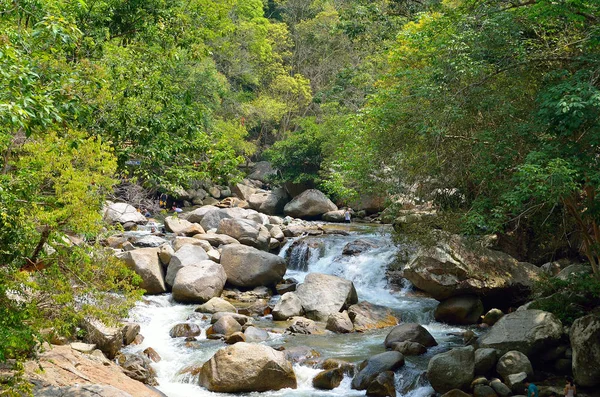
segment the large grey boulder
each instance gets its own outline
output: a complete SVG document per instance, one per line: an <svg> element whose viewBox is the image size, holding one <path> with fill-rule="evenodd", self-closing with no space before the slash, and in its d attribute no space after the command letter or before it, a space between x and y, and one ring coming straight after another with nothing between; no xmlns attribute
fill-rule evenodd
<svg viewBox="0 0 600 397"><path fill-rule="evenodd" d="M158 256L159 248L144 248L126 252L119 257L127 264L127 266L137 273L141 277L142 281L140 287L145 290L147 294L160 294L167 291L164 278L164 271Z"/></svg>
<svg viewBox="0 0 600 397"><path fill-rule="evenodd" d="M289 318L303 315L304 312L302 307L302 303L299 297L293 292L288 292L283 294L280 300L276 304L272 311L273 319L277 321L286 320Z"/></svg>
<svg viewBox="0 0 600 397"><path fill-rule="evenodd" d="M482 348L475 350L475 375L485 375L491 372L496 366L498 358L498 354L495 349L485 348Z"/></svg>
<svg viewBox="0 0 600 397"><path fill-rule="evenodd" d="M198 224L192 223L184 219L180 218L176 216L170 216L165 218L164 223L165 229L170 232L180 235L190 233L190 235L201 233L204 233L204 230ZM194 230L198 233L193 233Z"/></svg>
<svg viewBox="0 0 600 397"><path fill-rule="evenodd" d="M251 246L261 250L268 250L271 236L267 229L253 220L247 219L229 218L231 219L223 219L220 223L216 233L221 234L225 234L237 240L242 244Z"/></svg>
<svg viewBox="0 0 600 397"><path fill-rule="evenodd" d="M505 381L509 375L517 374L525 371L529 378L533 376L533 369L530 361L528 357L522 353L518 351L510 351L501 356L497 363L496 370Z"/></svg>
<svg viewBox="0 0 600 397"><path fill-rule="evenodd" d="M206 205L199 208L197 208L190 212L179 216L179 217L187 220L192 223L201 223L202 220L205 214L213 210L219 210L219 208L215 206L210 205Z"/></svg>
<svg viewBox="0 0 600 397"><path fill-rule="evenodd" d="M147 248L150 247L158 247L166 243L168 241L161 237L152 235L146 235L136 239L133 243L134 246L139 247Z"/></svg>
<svg viewBox="0 0 600 397"><path fill-rule="evenodd" d="M448 392L453 389L465 389L469 387L474 377L474 350L472 346L455 348L447 352L435 355L429 362L427 370L427 377L435 391L442 394Z"/></svg>
<svg viewBox="0 0 600 397"><path fill-rule="evenodd" d="M309 189L300 194L287 204L284 206L284 214L287 215L298 218L307 218L309 219L319 217L323 214L328 212L337 210L339 208L320 191L315 189Z"/></svg>
<svg viewBox="0 0 600 397"><path fill-rule="evenodd" d="M354 330L357 332L364 332L368 330L385 328L397 325L399 320L390 308L383 306L376 305L366 301L361 302L353 305L348 308L348 314L354 326Z"/></svg>
<svg viewBox="0 0 600 397"><path fill-rule="evenodd" d="M200 385L211 391L228 393L261 392L286 388L297 388L296 377L291 363L286 357L285 353L277 351L270 347L264 345L241 342L221 349L207 362L203 365L200 374Z"/></svg>
<svg viewBox="0 0 600 397"><path fill-rule="evenodd" d="M249 207L262 213L270 215L282 214L284 209L289 200L287 194L284 189L278 188L271 191L253 193L248 199Z"/></svg>
<svg viewBox="0 0 600 397"><path fill-rule="evenodd" d="M483 348L493 348L499 351L500 355L512 350L519 351L526 355L534 354L548 347L555 345L560 339L563 333L562 322L551 313L539 310L524 310L511 313L504 316L484 335L479 340L479 346Z"/></svg>
<svg viewBox="0 0 600 397"><path fill-rule="evenodd" d="M223 247L221 255L221 263L227 275L227 281L234 286L250 288L273 285L280 281L287 270L285 260L279 256L262 251L255 248L239 244L231 244Z"/></svg>
<svg viewBox="0 0 600 397"><path fill-rule="evenodd" d="M269 179L277 174L277 171L273 167L271 163L267 161L261 161L256 163L252 169L252 172L248 175L247 179L257 180L265 183L269 182Z"/></svg>
<svg viewBox="0 0 600 397"><path fill-rule="evenodd" d="M351 388L358 390L364 390L368 388L371 383L375 380L380 373L387 371L393 371L403 366L405 361L404 357L401 353L394 351L381 353L371 357L359 365L359 369L352 381Z"/></svg>
<svg viewBox="0 0 600 397"><path fill-rule="evenodd" d="M174 281L178 272L184 267L194 265L209 259L207 254L203 247L199 245L193 245L189 244L183 246L172 255L167 270L165 280L167 285L172 286L174 285Z"/></svg>
<svg viewBox="0 0 600 397"><path fill-rule="evenodd" d="M327 321L330 315L339 312L353 304L357 303L358 299L354 285L351 281L335 276L317 273L310 273L305 278L304 283L297 287L296 293L302 303L306 318L313 319L319 321Z"/></svg>
<svg viewBox="0 0 600 397"><path fill-rule="evenodd" d="M148 223L146 217L136 210L136 208L129 204L125 203L110 203L104 210L104 220L108 223L114 224L118 223L122 225L127 223L144 224Z"/></svg>
<svg viewBox="0 0 600 397"><path fill-rule="evenodd" d="M349 317L347 311L344 311L340 313L335 313L330 315L327 321L326 329L333 332L338 333L349 333L353 331L353 326L352 322Z"/></svg>
<svg viewBox="0 0 600 397"><path fill-rule="evenodd" d="M595 387L600 386L600 316L592 314L576 319L570 330L570 339L572 351L572 367L575 383L578 385L590 387Z"/></svg>
<svg viewBox="0 0 600 397"><path fill-rule="evenodd" d="M418 324L414 323L404 323L394 327L386 337L384 342L385 348L393 348L393 343L408 341L418 343L426 347L432 347L438 345L434 338L425 328Z"/></svg>
<svg viewBox="0 0 600 397"><path fill-rule="evenodd" d="M244 180L244 183L238 183L230 186L231 192L239 198L243 200L248 201L251 195L257 192L258 189L254 188L249 181Z"/></svg>
<svg viewBox="0 0 600 397"><path fill-rule="evenodd" d="M200 224L205 231L209 231L209 230L218 228L220 221L224 219L233 218L233 216L228 212L221 209L216 209L214 210L210 210L204 214L200 223Z"/></svg>
<svg viewBox="0 0 600 397"><path fill-rule="evenodd" d="M195 264L183 267L178 271L173 284L172 294L174 301L188 303L203 303L208 301L214 297L220 296L228 276L221 265L209 260L205 260Z"/></svg>
<svg viewBox="0 0 600 397"><path fill-rule="evenodd" d="M458 236L454 235L441 240L435 247L422 248L418 253L403 269L403 277L407 278L414 286L426 292L436 299L441 301L454 296L465 295L475 295L483 297L492 302L498 301L504 304L520 303L527 299L528 294L541 272L539 268L529 263L521 262L506 254L498 251L494 251L469 242Z"/></svg>
<svg viewBox="0 0 600 397"><path fill-rule="evenodd" d="M484 312L484 307L481 299L476 296L470 295L464 295L450 298L441 302L436 308L434 312L434 316L437 321L450 324L466 325L471 324L476 324Z"/></svg>

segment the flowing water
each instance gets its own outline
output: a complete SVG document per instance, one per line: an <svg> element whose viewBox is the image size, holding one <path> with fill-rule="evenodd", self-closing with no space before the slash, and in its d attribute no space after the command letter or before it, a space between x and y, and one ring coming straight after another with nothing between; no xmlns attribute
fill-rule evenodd
<svg viewBox="0 0 600 397"><path fill-rule="evenodd" d="M394 291L387 287L385 272L387 265L393 261L397 252L386 227L367 225L346 225L335 228L347 227L348 235L331 234L290 240L282 249L280 255L288 258L289 267L285 277L302 282L307 274L313 272L331 274L353 281L360 301L364 300L391 308L404 322L418 322L428 329L440 345L430 349L424 356L406 357L406 365L396 373L396 387L399 396L422 397L433 395L433 390L422 376L428 361L432 356L460 343L459 337L449 335L462 330L435 322L432 313L438 301L413 294L409 285L399 291ZM193 311L198 305L185 305L174 302L169 294L158 296L148 296L132 310L130 320L141 324L141 333L145 338L141 345L127 347L124 352L136 353L152 346L163 359L154 365L160 390L169 397L210 396L227 396L228 394L210 392L198 385L197 378L180 373L182 369L203 364L219 349L225 346L223 342L206 339L206 330L211 323ZM316 335L285 335L272 332L270 340L263 343L273 346L285 344L286 348L297 346L308 346L320 352L322 358L338 358L357 363L371 356L386 351L382 343L390 329L384 329L365 333ZM312 367L296 364L294 368L298 381L298 389L286 389L275 392L236 394L236 396L285 397L326 396L339 397L364 396L365 392L350 389L351 378L346 377L339 387L330 391L315 390L312 386L312 379L320 370ZM187 343L181 338L171 338L168 333L173 326L183 322L194 322L204 330L196 342ZM342 255L344 246L360 239L368 249L356 255ZM255 321L258 327L273 328L273 323L269 316Z"/></svg>

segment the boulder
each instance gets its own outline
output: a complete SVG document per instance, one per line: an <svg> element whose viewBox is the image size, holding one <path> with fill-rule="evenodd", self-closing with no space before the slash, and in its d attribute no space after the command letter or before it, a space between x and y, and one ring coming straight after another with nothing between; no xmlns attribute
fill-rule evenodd
<svg viewBox="0 0 600 397"><path fill-rule="evenodd" d="M569 335L572 349L572 366L575 383L582 386L589 387L598 387L600 383L600 316L595 314L591 314L576 320L571 327Z"/></svg>
<svg viewBox="0 0 600 397"><path fill-rule="evenodd" d="M461 390L457 389L453 389L443 394L442 397L472 397L472 395L464 392Z"/></svg>
<svg viewBox="0 0 600 397"><path fill-rule="evenodd" d="M273 238L279 241L283 241L285 239L285 235L280 227L281 226L268 224L269 225L265 225L271 236Z"/></svg>
<svg viewBox="0 0 600 397"><path fill-rule="evenodd" d="M169 333L171 338L177 338L182 337L186 338L198 336L202 333L202 329L196 324L190 323L181 323L183 324L178 324L172 327Z"/></svg>
<svg viewBox="0 0 600 397"><path fill-rule="evenodd" d="M166 243L158 247L158 254L160 262L166 267L169 263L171 259L172 256L175 252L173 248L169 243Z"/></svg>
<svg viewBox="0 0 600 397"><path fill-rule="evenodd" d="M476 385L473 390L473 396L476 397L497 397L497 395L493 388L487 385Z"/></svg>
<svg viewBox="0 0 600 397"><path fill-rule="evenodd" d="M429 362L427 370L427 377L435 391L442 394L448 392L453 389L466 389L471 383L474 377L474 348L468 345L467 347L455 348L447 352L435 355Z"/></svg>
<svg viewBox="0 0 600 397"><path fill-rule="evenodd" d="M151 347L147 347L149 348L144 349L142 353L148 358L152 361L156 363L160 362L162 359L158 353Z"/></svg>
<svg viewBox="0 0 600 397"><path fill-rule="evenodd" d="M344 218L345 210L333 210L335 211L330 211L323 214L322 217L323 220L329 222L344 222Z"/></svg>
<svg viewBox="0 0 600 397"><path fill-rule="evenodd" d="M574 264L569 266L568 266L559 272L555 277L559 279L565 281L573 275L590 274L593 272L591 266L587 265Z"/></svg>
<svg viewBox="0 0 600 397"><path fill-rule="evenodd" d="M507 379L505 379L505 384L511 389L514 394L522 393L525 388L525 382L527 379L527 374L524 372L516 374L508 375Z"/></svg>
<svg viewBox="0 0 600 397"><path fill-rule="evenodd" d="M512 350L520 351L526 355L533 354L556 344L560 339L563 333L562 323L553 314L539 310L523 310L511 313L504 316L484 335L479 340L479 346L483 348L493 348L498 350L501 355Z"/></svg>
<svg viewBox="0 0 600 397"><path fill-rule="evenodd" d="M85 329L86 333L84 339L85 343L93 344L105 354L107 358L112 359L116 356L119 351L123 346L123 337L122 328L112 327L107 326L97 320L87 318L82 320L81 324L83 329Z"/></svg>
<svg viewBox="0 0 600 397"><path fill-rule="evenodd" d="M206 241L212 246L217 248L223 245L234 244L239 244L239 241L227 235L221 234L212 233L203 234L195 235L194 238L199 240Z"/></svg>
<svg viewBox="0 0 600 397"><path fill-rule="evenodd" d="M401 342L395 342L391 344L391 350L397 351L401 353L405 356L415 356L420 355L426 353L427 348L419 343L415 342L407 341Z"/></svg>
<svg viewBox="0 0 600 397"><path fill-rule="evenodd" d="M252 344L241 342L221 349L207 362L202 366L200 377L200 385L211 391L231 393L256 392L261 392L286 388L297 388L297 383L291 362L287 360L285 354L265 345Z"/></svg>
<svg viewBox="0 0 600 397"><path fill-rule="evenodd" d="M164 271L158 256L159 249L155 248L143 248L126 252L120 257L127 265L131 269L137 273L141 277L142 281L140 287L145 290L147 294L160 294L167 291L164 278Z"/></svg>
<svg viewBox="0 0 600 397"><path fill-rule="evenodd" d="M495 368L498 360L498 355L496 349L484 348L475 350L474 360L475 358L475 375L485 375L492 371L491 370Z"/></svg>
<svg viewBox="0 0 600 397"><path fill-rule="evenodd" d="M117 358L117 362L121 367L126 375L147 385L155 386L159 383L155 380L156 373L152 366L152 362L149 358L142 354L130 354L126 353L124 354L120 354Z"/></svg>
<svg viewBox="0 0 600 397"><path fill-rule="evenodd" d="M135 338L139 333L141 329L140 325L135 323L125 323L122 328L123 340L123 345L126 346L132 343L135 339Z"/></svg>
<svg viewBox="0 0 600 397"><path fill-rule="evenodd" d="M303 218L312 219L318 217L327 212L334 211L338 209L332 201L320 191L315 189L309 189L297 196L284 207L284 214L297 218Z"/></svg>
<svg viewBox="0 0 600 397"><path fill-rule="evenodd" d="M504 314L501 310L494 308L492 309L491 309L483 316L482 323L487 325L489 326L493 326L498 320L504 316Z"/></svg>
<svg viewBox="0 0 600 397"><path fill-rule="evenodd" d="M225 219L234 218L231 214L223 209L213 209L215 210L210 210L205 213L202 218L200 224L205 231L209 231L209 230L218 228L219 224L220 224L221 220Z"/></svg>
<svg viewBox="0 0 600 397"><path fill-rule="evenodd" d="M201 223L202 219L203 219L204 215L210 211L219 209L218 207L209 205L206 205L199 208L197 208L190 212L182 215L180 217L185 219L192 223Z"/></svg>
<svg viewBox="0 0 600 397"><path fill-rule="evenodd" d="M366 301L363 301L348 308L348 314L354 326L354 330L357 332L363 332L372 329L380 329L394 326L398 324L399 320L390 308L383 306L376 305Z"/></svg>
<svg viewBox="0 0 600 397"><path fill-rule="evenodd" d="M209 259L204 248L198 245L184 245L173 254L169 263L165 279L167 285L172 286L174 285L174 281L178 272L184 267L189 266L196 265Z"/></svg>
<svg viewBox="0 0 600 397"><path fill-rule="evenodd" d="M248 179L256 180L260 181L264 183L268 183L272 177L276 176L277 172L273 167L271 163L267 161L260 161L256 163L252 169L252 172L248 175Z"/></svg>
<svg viewBox="0 0 600 397"><path fill-rule="evenodd" d="M71 348L77 351L82 353L89 354L96 350L96 346L95 344L91 344L79 342L75 342L70 344Z"/></svg>
<svg viewBox="0 0 600 397"><path fill-rule="evenodd" d="M217 233L227 235L237 240L242 244L251 246L261 250L268 250L271 236L267 229L256 222L249 219L243 219L231 218L229 219L223 219L218 226Z"/></svg>
<svg viewBox="0 0 600 397"><path fill-rule="evenodd" d="M277 188L272 191L264 192L258 192L251 195L248 199L248 203L251 208L264 214L274 215L283 213L284 208L288 201L287 193L281 188Z"/></svg>
<svg viewBox="0 0 600 397"><path fill-rule="evenodd" d="M335 276L317 273L310 273L305 278L304 283L298 286L296 292L302 304L306 317L319 321L327 321L329 315L337 313L353 304L357 303L358 299L354 285L351 281Z"/></svg>
<svg viewBox="0 0 600 397"><path fill-rule="evenodd" d="M493 379L490 381L490 385L494 390L498 396L503 397L507 397L511 395L512 393L511 389L505 384L498 379Z"/></svg>
<svg viewBox="0 0 600 397"><path fill-rule="evenodd" d="M344 376L344 371L340 368L336 368L327 370L321 372L316 375L312 382L314 388L318 389L327 390L331 390L339 386Z"/></svg>
<svg viewBox="0 0 600 397"><path fill-rule="evenodd" d="M386 337L384 344L386 348L392 348L394 343L408 341L415 342L427 347L437 346L437 343L433 337L425 328L418 324L414 323L404 323L394 327Z"/></svg>
<svg viewBox="0 0 600 397"><path fill-rule="evenodd" d="M269 224L269 218L267 215L257 212L254 210L249 210L252 211L252 212L245 216L244 220L245 219L251 220L263 226Z"/></svg>
<svg viewBox="0 0 600 397"><path fill-rule="evenodd" d="M395 380L395 376L394 372L390 371L386 371L381 373L371 382L367 388L366 396L381 397L396 397Z"/></svg>
<svg viewBox="0 0 600 397"><path fill-rule="evenodd" d="M360 239L346 244L343 249L342 254L345 255L357 255L366 251L377 247L377 245L367 240Z"/></svg>
<svg viewBox="0 0 600 397"><path fill-rule="evenodd" d="M118 223L122 225L127 223L142 224L148 223L146 217L136 210L136 208L126 203L112 203L105 207L104 214L104 219L107 223L114 224Z"/></svg>
<svg viewBox="0 0 600 397"><path fill-rule="evenodd" d="M231 334L225 337L225 343L230 345L241 342L246 342L246 339L245 334L240 331Z"/></svg>
<svg viewBox="0 0 600 397"><path fill-rule="evenodd" d="M253 326L249 326L244 330L244 334L247 342L261 342L266 341L269 339L269 335L267 331L264 330Z"/></svg>
<svg viewBox="0 0 600 397"><path fill-rule="evenodd" d="M231 192L239 198L243 200L248 201L251 196L258 191L256 188L250 185L250 183L245 180L244 183L237 183L231 186L230 185Z"/></svg>
<svg viewBox="0 0 600 397"><path fill-rule="evenodd" d="M497 373L504 379L507 379L508 375L516 374L518 373L525 372L529 377L533 377L533 369L530 361L528 357L522 353L518 351L509 351L499 358L496 368Z"/></svg>
<svg viewBox="0 0 600 397"><path fill-rule="evenodd" d="M358 371L352 380L351 388L358 390L366 390L371 383L375 380L380 373L387 371L393 371L403 366L405 361L404 357L401 353L394 351L389 351L387 352L381 353L371 357L360 364Z"/></svg>
<svg viewBox="0 0 600 397"><path fill-rule="evenodd" d="M224 313L237 313L236 308L232 304L225 300L219 297L213 297L205 303L196 308L195 312L206 313L212 313L212 314L221 312Z"/></svg>
<svg viewBox="0 0 600 397"><path fill-rule="evenodd" d="M240 314L233 312L217 312L212 315L211 320L211 324L215 323L220 319L225 316L230 316L234 318L241 326L243 326L250 322L251 318L245 315ZM199 308L195 310L197 312L201 311L199 306Z"/></svg>
<svg viewBox="0 0 600 397"><path fill-rule="evenodd" d="M181 248L187 245L193 245L202 247L207 253L212 247L209 242L199 239L188 237L177 236L172 242L173 246L175 252L179 251Z"/></svg>
<svg viewBox="0 0 600 397"><path fill-rule="evenodd" d="M349 333L353 331L353 325L348 315L347 311L344 311L340 313L335 313L330 315L327 321L326 329L333 332L338 333Z"/></svg>
<svg viewBox="0 0 600 397"><path fill-rule="evenodd" d="M133 243L134 246L139 247L158 247L166 243L168 241L161 237L152 235L146 235L136 239Z"/></svg>
<svg viewBox="0 0 600 397"><path fill-rule="evenodd" d="M294 363L304 364L308 362L314 363L316 359L320 357L321 353L315 350L309 346L294 346L285 349L286 358Z"/></svg>
<svg viewBox="0 0 600 397"><path fill-rule="evenodd" d="M322 362L320 367L325 370L333 369L338 368L342 369L343 373L347 375L352 377L354 376L355 368L354 364L348 362L340 359L333 358L329 358Z"/></svg>
<svg viewBox="0 0 600 397"><path fill-rule="evenodd" d="M461 296L455 296L441 302L435 309L434 314L436 321L451 324L463 325L476 324L479 320L484 311L483 303L477 296L469 295L465 295Z"/></svg>
<svg viewBox="0 0 600 397"><path fill-rule="evenodd" d="M172 294L175 301L189 303L203 303L214 297L220 296L227 278L225 271L221 265L209 260L206 260L193 265L183 267L178 271L173 284Z"/></svg>
<svg viewBox="0 0 600 397"><path fill-rule="evenodd" d="M458 236L451 236L433 247L421 249L418 253L403 269L403 277L407 278L414 286L426 292L436 299L441 301L454 296L467 295L476 295L484 298L491 303L500 303L507 306L521 302L526 299L534 283L538 279L541 272L539 268L529 263L519 262L507 254L467 243L464 239Z"/></svg>
<svg viewBox="0 0 600 397"><path fill-rule="evenodd" d="M234 286L250 288L261 286L273 285L280 281L287 270L285 260L279 256L262 251L255 248L239 244L231 244L223 247L221 254L221 263L227 275L227 281Z"/></svg>
<svg viewBox="0 0 600 397"><path fill-rule="evenodd" d="M190 222L177 216L167 216L164 221L164 226L167 231L177 234L184 234L184 231L190 228L193 224Z"/></svg>
<svg viewBox="0 0 600 397"><path fill-rule="evenodd" d="M236 332L242 332L242 327L235 318L229 315L224 315L216 322L212 326L212 333L220 334L223 335L228 336Z"/></svg>
<svg viewBox="0 0 600 397"><path fill-rule="evenodd" d="M303 313L302 303L299 297L293 292L288 292L284 294L276 304L272 311L273 319L277 321L287 320L289 318L302 315Z"/></svg>

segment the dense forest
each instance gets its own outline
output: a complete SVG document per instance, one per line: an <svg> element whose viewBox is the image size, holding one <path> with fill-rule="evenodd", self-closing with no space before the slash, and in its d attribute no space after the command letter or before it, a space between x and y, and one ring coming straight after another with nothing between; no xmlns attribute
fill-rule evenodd
<svg viewBox="0 0 600 397"><path fill-rule="evenodd" d="M174 192L206 178L225 185L242 177L241 166L251 161L270 160L279 171L272 184L291 183L320 188L339 203L351 203L368 194L432 200L444 213L426 226L470 234L499 233L501 247L520 259L540 264L554 258L577 257L590 263L598 276L600 256L600 2L591 0L173 0L0 0L0 339L0 361L27 355L50 328L68 335L80 319L92 313L107 319L122 315L141 292L134 287L137 276L94 244L106 230L99 211L118 183L136 183L151 192ZM127 299L117 301L111 291L120 290Z"/></svg>

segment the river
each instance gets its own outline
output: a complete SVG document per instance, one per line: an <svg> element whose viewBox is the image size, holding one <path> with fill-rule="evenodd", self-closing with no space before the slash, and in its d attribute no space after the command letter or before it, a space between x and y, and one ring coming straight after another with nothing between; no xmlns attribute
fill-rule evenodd
<svg viewBox="0 0 600 397"><path fill-rule="evenodd" d="M285 277L292 277L301 282L308 273L314 272L334 275L353 281L360 301L365 300L375 304L386 306L395 311L404 322L419 322L435 337L439 345L430 349L424 356L406 357L406 365L396 372L396 388L399 396L416 397L425 397L433 394L433 390L422 375L431 356L455 346L462 344L462 340L450 333L462 332L461 328L449 326L435 322L432 313L438 301L412 293L410 284L398 291L388 288L385 276L387 265L393 261L398 250L392 241L389 228L385 226L363 225L334 226L347 229L349 235L331 234L306 238L292 250L288 249L294 240L290 240L282 249L280 255L287 256L290 264ZM228 394L210 392L197 384L197 379L189 375L181 375L180 371L187 367L204 363L219 349L225 346L224 342L206 339L206 330L210 325L210 321L193 312L197 305L185 305L174 302L169 294L157 296L148 296L131 311L129 320L139 323L144 340L142 344L127 347L123 351L134 354L152 346L163 359L154 365L160 390L169 397L181 397L228 396ZM371 356L385 351L383 342L390 328L366 333L316 335L286 335L278 333L270 333L270 338L265 344L272 346L308 346L320 352L322 358L338 358L357 363ZM350 389L351 378L346 377L339 387L330 391L315 390L312 386L312 378L321 370L296 363L294 368L298 381L298 389L286 389L274 392L238 394L234 396L273 397L280 396L293 397L322 396L341 397L364 396L365 392ZM183 322L197 323L203 330L197 342L187 343L181 338L171 338L168 333L173 326ZM358 239L364 240L372 244L372 248L357 255L341 255L345 245ZM270 316L255 320L257 327L274 328Z"/></svg>

